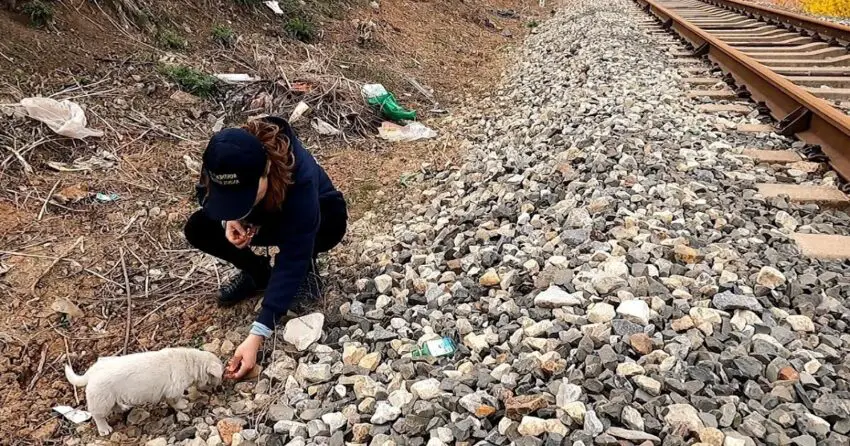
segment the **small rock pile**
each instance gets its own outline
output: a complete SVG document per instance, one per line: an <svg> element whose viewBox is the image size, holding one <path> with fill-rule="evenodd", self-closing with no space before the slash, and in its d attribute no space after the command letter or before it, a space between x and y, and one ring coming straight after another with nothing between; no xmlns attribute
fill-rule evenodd
<svg viewBox="0 0 850 446"><path fill-rule="evenodd" d="M228 444L510 445L800 445L850 445L850 336L847 332L850 279L847 264L802 260L788 237L789 231L844 233L848 215L759 197L755 181L832 182L834 177L792 176L777 168L756 166L738 154L752 139L729 130L737 118L700 115L684 93L675 64L635 23L646 18L629 0L593 0L570 3L528 40L515 65L506 73L502 87L455 125L467 135L467 162L457 169L426 174L426 188L401 199L406 209L381 236L376 215L353 224L348 252L337 256L328 279L346 284L347 301L340 308L342 323L326 324L320 314L289 322L309 328L284 333L259 381L239 384L230 399L210 401L211 412L163 441L194 446ZM456 340L458 350L452 356L412 358L410 353L427 341L445 336ZM791 142L773 134L756 140L762 146L789 147Z"/></svg>

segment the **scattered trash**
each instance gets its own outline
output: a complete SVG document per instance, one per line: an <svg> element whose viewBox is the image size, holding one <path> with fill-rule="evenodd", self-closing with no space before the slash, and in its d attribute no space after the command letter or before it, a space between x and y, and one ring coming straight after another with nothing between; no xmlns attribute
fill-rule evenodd
<svg viewBox="0 0 850 446"><path fill-rule="evenodd" d="M115 193L107 194L101 193L97 193L95 196L96 200L97 200L104 203L108 203L116 201L120 199L119 195Z"/></svg>
<svg viewBox="0 0 850 446"><path fill-rule="evenodd" d="M84 314L80 308L75 304L66 298L60 297L55 300L51 305L51 309L56 312L65 314L70 317L75 318L82 317Z"/></svg>
<svg viewBox="0 0 850 446"><path fill-rule="evenodd" d="M502 17L507 18L516 18L519 16L518 15L516 11L512 9L501 9L496 11L497 14Z"/></svg>
<svg viewBox="0 0 850 446"><path fill-rule="evenodd" d="M25 109L28 116L44 123L57 134L73 138L82 139L91 136L99 137L104 135L102 131L86 128L87 120L84 112L80 105L69 100L57 101L50 98L36 97L22 99L19 104Z"/></svg>
<svg viewBox="0 0 850 446"><path fill-rule="evenodd" d="M270 0L272 1L264 1L264 3L268 8L272 10L274 14L279 15L284 15L284 11L280 8L279 1L275 0Z"/></svg>
<svg viewBox="0 0 850 446"><path fill-rule="evenodd" d="M225 82L234 83L248 82L252 82L259 81L261 78L253 77L244 73L220 73L218 74L214 74L215 77Z"/></svg>
<svg viewBox="0 0 850 446"><path fill-rule="evenodd" d="M288 122L292 123L296 122L302 115L311 108L304 102L300 101L296 106L290 116Z"/></svg>
<svg viewBox="0 0 850 446"><path fill-rule="evenodd" d="M424 96L429 99L433 101L433 89L429 87L424 86L417 81L416 79L412 78L408 78L408 82L415 88Z"/></svg>
<svg viewBox="0 0 850 446"><path fill-rule="evenodd" d="M212 132L217 132L221 130L224 126L224 116L222 116L217 119L212 128Z"/></svg>
<svg viewBox="0 0 850 446"><path fill-rule="evenodd" d="M368 104L379 109L382 114L388 118L396 121L401 120L416 120L416 115L415 111L406 110L397 103L395 97L380 84L367 84L362 86L361 91Z"/></svg>
<svg viewBox="0 0 850 446"><path fill-rule="evenodd" d="M324 135L331 135L333 136L341 134L341 131L330 124L326 122L319 118L314 118L311 123L311 125L319 134Z"/></svg>
<svg viewBox="0 0 850 446"><path fill-rule="evenodd" d="M53 195L52 198L62 204L70 204L78 202L91 197L91 193L85 183L78 183L64 188Z"/></svg>
<svg viewBox="0 0 850 446"><path fill-rule="evenodd" d="M63 172L92 171L96 169L108 169L114 167L117 159L112 153L104 150L98 155L94 155L86 159L82 158L78 158L71 163L52 161L47 162L47 165L51 168L58 171Z"/></svg>
<svg viewBox="0 0 850 446"><path fill-rule="evenodd" d="M10 270L11 270L12 266L4 263L2 262L0 262L0 276L1 276Z"/></svg>
<svg viewBox="0 0 850 446"><path fill-rule="evenodd" d="M59 413L69 420L77 424L87 421L91 418L91 414L86 411L77 409L67 406L56 406L52 409Z"/></svg>
<svg viewBox="0 0 850 446"><path fill-rule="evenodd" d="M308 93L312 91L314 87L313 86L313 85L307 82L293 82L291 86L291 90L294 91L304 93Z"/></svg>
<svg viewBox="0 0 850 446"><path fill-rule="evenodd" d="M456 344L451 338L443 337L444 338L427 341L420 347L412 351L411 354L413 358L427 357L436 357L452 355L456 350Z"/></svg>
<svg viewBox="0 0 850 446"><path fill-rule="evenodd" d="M186 154L183 157L184 162L188 170L193 174L199 174L201 169L201 163L190 156L191 155Z"/></svg>
<svg viewBox="0 0 850 446"><path fill-rule="evenodd" d="M420 122L411 122L404 126L401 126L392 122L384 121L378 131L381 138L390 141L413 141L423 139L433 138L437 136L437 133Z"/></svg>
<svg viewBox="0 0 850 446"><path fill-rule="evenodd" d="M331 71L335 65L329 57L318 52L310 52L306 61L300 66L287 68L287 74L274 81L266 79L261 81L241 84L239 89L232 90L223 101L225 116L269 114L279 114L283 110L286 118L303 101L309 108L296 124L308 126L313 118L318 118L330 124L340 132L340 136L365 137L374 132L374 119L378 112L366 103L361 92L362 84Z"/></svg>

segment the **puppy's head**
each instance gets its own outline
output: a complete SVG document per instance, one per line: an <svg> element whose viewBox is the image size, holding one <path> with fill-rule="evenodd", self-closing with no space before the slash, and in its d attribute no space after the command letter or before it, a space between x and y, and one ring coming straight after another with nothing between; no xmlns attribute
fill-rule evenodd
<svg viewBox="0 0 850 446"><path fill-rule="evenodd" d="M224 371L224 366L222 362L215 354L208 352L199 352L201 359L201 372L197 379L199 385L204 386L209 384L215 386L221 384Z"/></svg>

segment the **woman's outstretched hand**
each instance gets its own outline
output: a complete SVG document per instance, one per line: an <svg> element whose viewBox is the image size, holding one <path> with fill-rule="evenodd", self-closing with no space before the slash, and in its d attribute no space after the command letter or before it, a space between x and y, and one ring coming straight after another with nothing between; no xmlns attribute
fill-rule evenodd
<svg viewBox="0 0 850 446"><path fill-rule="evenodd" d="M225 373L225 378L237 380L245 376L256 366L257 354L259 349L262 345L264 338L260 335L250 334L236 349L233 356L228 363Z"/></svg>
<svg viewBox="0 0 850 446"><path fill-rule="evenodd" d="M225 225L225 233L227 240L240 249L245 248L250 242L254 234L253 230L244 226L240 221L227 221Z"/></svg>

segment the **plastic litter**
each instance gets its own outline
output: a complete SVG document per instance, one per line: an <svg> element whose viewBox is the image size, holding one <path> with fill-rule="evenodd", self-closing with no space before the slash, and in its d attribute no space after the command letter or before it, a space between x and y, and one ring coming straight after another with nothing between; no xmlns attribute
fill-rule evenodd
<svg viewBox="0 0 850 446"><path fill-rule="evenodd" d="M53 407L53 410L59 413L69 420L77 424L87 421L91 418L91 414L86 411L77 409L67 406L60 406L62 405Z"/></svg>
<svg viewBox="0 0 850 446"><path fill-rule="evenodd" d="M120 199L119 195L114 193L108 194L100 193L95 194L95 199L101 202L107 203L114 202Z"/></svg>
<svg viewBox="0 0 850 446"><path fill-rule="evenodd" d="M378 130L379 136L383 139L394 142L401 141L413 141L421 139L427 139L436 137L437 133L433 130L419 122L411 122L404 126L385 121Z"/></svg>
<svg viewBox="0 0 850 446"><path fill-rule="evenodd" d="M215 77L225 82L233 83L250 82L257 81L261 78L251 76L245 73L219 73L214 75Z"/></svg>
<svg viewBox="0 0 850 446"><path fill-rule="evenodd" d="M23 98L20 103L29 117L45 123L52 131L63 136L80 139L91 136L98 137L103 136L103 131L87 128L87 120L84 112L80 105L69 100L57 101L51 98L37 97Z"/></svg>
<svg viewBox="0 0 850 446"><path fill-rule="evenodd" d="M277 15L284 15L284 11L280 8L279 1L273 0L271 1L264 1L264 4L270 9Z"/></svg>
<svg viewBox="0 0 850 446"><path fill-rule="evenodd" d="M361 87L361 92L368 104L379 109L382 115L392 120L398 121L401 120L416 120L416 112L407 110L398 104L392 93L388 92L382 84L366 84Z"/></svg>
<svg viewBox="0 0 850 446"><path fill-rule="evenodd" d="M97 169L108 169L114 167L117 159L113 154L107 151L102 151L100 155L94 155L86 159L82 158L77 158L71 163L52 161L47 162L48 166L53 169L62 172L91 171Z"/></svg>
<svg viewBox="0 0 850 446"><path fill-rule="evenodd" d="M342 133L341 131L325 121L324 121L319 118L314 118L311 123L311 125L319 134L324 135L329 135L333 136L338 135Z"/></svg>
<svg viewBox="0 0 850 446"><path fill-rule="evenodd" d="M454 354L457 348L455 343L451 338L443 337L444 338L427 341L421 346L411 352L412 358L449 356Z"/></svg>
<svg viewBox="0 0 850 446"><path fill-rule="evenodd" d="M310 108L304 101L300 101L296 106L290 116L288 122L293 123L299 119L303 114L307 112Z"/></svg>
<svg viewBox="0 0 850 446"><path fill-rule="evenodd" d="M201 169L201 163L193 158L191 155L185 154L183 157L184 163L187 169L193 174L199 174Z"/></svg>

